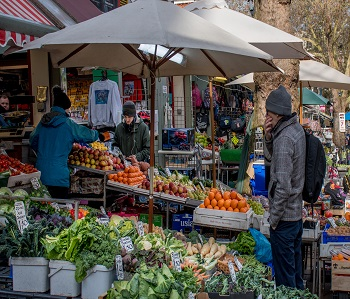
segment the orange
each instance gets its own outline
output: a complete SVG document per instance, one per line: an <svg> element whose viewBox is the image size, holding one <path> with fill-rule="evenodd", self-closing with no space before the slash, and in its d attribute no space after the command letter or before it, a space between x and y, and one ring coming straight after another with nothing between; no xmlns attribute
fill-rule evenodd
<svg viewBox="0 0 350 299"><path fill-rule="evenodd" d="M337 255L335 256L334 257L333 255L332 260L339 260Z"/></svg>
<svg viewBox="0 0 350 299"><path fill-rule="evenodd" d="M202 202L199 206L199 208L205 208L204 202L203 204Z"/></svg>
<svg viewBox="0 0 350 299"><path fill-rule="evenodd" d="M239 201L244 199L242 195L239 193L237 193L237 198Z"/></svg>
<svg viewBox="0 0 350 299"><path fill-rule="evenodd" d="M232 211L235 212L239 212L241 211L237 208L236 208Z"/></svg>
<svg viewBox="0 0 350 299"><path fill-rule="evenodd" d="M240 209L240 212L245 213L247 212L247 207L244 207Z"/></svg>
<svg viewBox="0 0 350 299"><path fill-rule="evenodd" d="M345 215L345 219L348 221L350 221L350 212L346 212Z"/></svg>
<svg viewBox="0 0 350 299"><path fill-rule="evenodd" d="M344 260L344 256L340 253L338 255L338 259L340 260Z"/></svg>
<svg viewBox="0 0 350 299"><path fill-rule="evenodd" d="M226 201L225 199L224 206L226 209L230 207L231 205L231 199L227 199Z"/></svg>
<svg viewBox="0 0 350 299"><path fill-rule="evenodd" d="M209 195L208 196L210 200L214 199L215 197L215 193L213 192L209 192Z"/></svg>
<svg viewBox="0 0 350 299"><path fill-rule="evenodd" d="M230 199L230 192L229 191L225 191L223 195L224 200Z"/></svg>
<svg viewBox="0 0 350 299"><path fill-rule="evenodd" d="M227 210L228 211L233 211L232 207L228 207Z"/></svg>
<svg viewBox="0 0 350 299"><path fill-rule="evenodd" d="M226 211L226 208L225 207L221 207L220 210Z"/></svg>
<svg viewBox="0 0 350 299"><path fill-rule="evenodd" d="M213 192L215 195L218 191L218 189L217 188L211 188L210 192Z"/></svg>
<svg viewBox="0 0 350 299"><path fill-rule="evenodd" d="M215 199L218 200L222 199L222 195L221 192L217 192L215 195Z"/></svg>
<svg viewBox="0 0 350 299"><path fill-rule="evenodd" d="M250 209L250 205L248 203L246 206L248 210Z"/></svg>
<svg viewBox="0 0 350 299"><path fill-rule="evenodd" d="M233 199L232 201L231 199L231 208L235 209L237 207L238 201L237 199Z"/></svg>
<svg viewBox="0 0 350 299"><path fill-rule="evenodd" d="M222 199L220 199L217 203L217 204L220 209L223 205L224 207L224 202L226 202Z"/></svg>
<svg viewBox="0 0 350 299"><path fill-rule="evenodd" d="M218 203L216 199L212 199L214 200L211 200L211 206L213 207L217 206Z"/></svg>
<svg viewBox="0 0 350 299"><path fill-rule="evenodd" d="M245 199L243 199L239 201L237 205L237 208L240 209L246 207L247 203Z"/></svg>
<svg viewBox="0 0 350 299"><path fill-rule="evenodd" d="M220 209L217 205L216 207L215 205L214 210L220 210Z"/></svg>
<svg viewBox="0 0 350 299"><path fill-rule="evenodd" d="M232 191L230 194L231 199L236 199L237 197L237 192L236 191Z"/></svg>
<svg viewBox="0 0 350 299"><path fill-rule="evenodd" d="M207 209L213 209L213 208L210 204L209 206L208 204Z"/></svg>
<svg viewBox="0 0 350 299"><path fill-rule="evenodd" d="M205 207L208 207L210 204L210 200L207 196L207 198L205 198L204 203Z"/></svg>
<svg viewBox="0 0 350 299"><path fill-rule="evenodd" d="M114 174L108 174L108 178L109 180L113 180L114 178Z"/></svg>

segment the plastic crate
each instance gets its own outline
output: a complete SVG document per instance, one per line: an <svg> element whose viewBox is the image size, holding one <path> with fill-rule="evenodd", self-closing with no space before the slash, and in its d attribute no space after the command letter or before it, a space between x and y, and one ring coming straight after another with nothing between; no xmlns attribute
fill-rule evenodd
<svg viewBox="0 0 350 299"><path fill-rule="evenodd" d="M253 163L254 173L255 189L257 190L266 191L265 174L265 165L261 163L264 163L262 162L256 162L258 163Z"/></svg>
<svg viewBox="0 0 350 299"><path fill-rule="evenodd" d="M343 243L350 242L350 236L332 236L328 235L327 231L323 231L322 234L322 239L321 243L324 244L326 244L332 242Z"/></svg>

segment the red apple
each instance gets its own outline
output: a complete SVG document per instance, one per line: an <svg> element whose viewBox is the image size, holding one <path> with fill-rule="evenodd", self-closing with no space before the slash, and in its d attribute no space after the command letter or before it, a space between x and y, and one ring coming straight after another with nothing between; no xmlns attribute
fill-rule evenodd
<svg viewBox="0 0 350 299"><path fill-rule="evenodd" d="M334 214L330 211L329 210L325 211L325 217L328 218L332 217L333 215Z"/></svg>

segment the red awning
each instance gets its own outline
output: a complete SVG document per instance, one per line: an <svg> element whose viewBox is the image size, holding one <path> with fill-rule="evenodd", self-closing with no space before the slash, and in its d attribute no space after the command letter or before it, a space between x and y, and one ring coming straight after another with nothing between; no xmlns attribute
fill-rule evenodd
<svg viewBox="0 0 350 299"><path fill-rule="evenodd" d="M0 0L0 15L4 14L22 19L39 23L51 26L54 26L36 7L26 0L15 0L17 1L9 0ZM6 30L6 28L0 28L0 46L3 47L10 43L11 45L15 45L20 47L24 46L22 45L35 39L34 35L28 35L11 31Z"/></svg>

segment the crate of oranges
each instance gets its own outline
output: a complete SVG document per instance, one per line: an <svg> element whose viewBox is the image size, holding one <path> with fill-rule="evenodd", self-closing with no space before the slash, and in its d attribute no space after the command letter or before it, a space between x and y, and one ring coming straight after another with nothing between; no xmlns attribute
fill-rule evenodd
<svg viewBox="0 0 350 299"><path fill-rule="evenodd" d="M197 207L194 212L194 222L195 224L220 227L224 228L241 229L249 229L252 219L253 212L246 200L242 195L234 190L222 192L215 188L212 188L202 204Z"/></svg>

